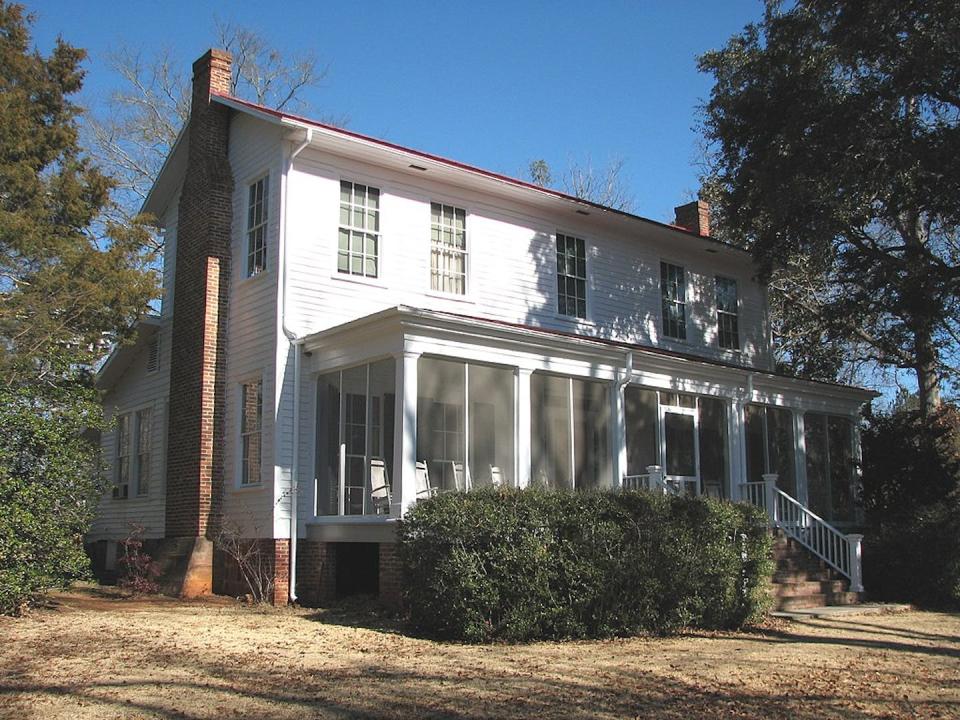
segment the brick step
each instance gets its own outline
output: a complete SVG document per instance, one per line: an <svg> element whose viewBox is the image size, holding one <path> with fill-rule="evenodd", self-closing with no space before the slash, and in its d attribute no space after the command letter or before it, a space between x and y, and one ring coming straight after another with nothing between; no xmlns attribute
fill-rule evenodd
<svg viewBox="0 0 960 720"><path fill-rule="evenodd" d="M806 570L815 571L824 570L830 568L828 564L810 556L802 557L781 559L775 563L777 570L792 571L802 571Z"/></svg>
<svg viewBox="0 0 960 720"><path fill-rule="evenodd" d="M820 569L815 571L776 571L773 575L772 581L776 584L783 584L807 582L828 582L832 581L843 580L838 574L827 570Z"/></svg>
<svg viewBox="0 0 960 720"><path fill-rule="evenodd" d="M810 594L806 595L794 596L778 598L774 604L775 610L780 611L786 611L822 607L827 606L827 595L823 594Z"/></svg>
<svg viewBox="0 0 960 720"><path fill-rule="evenodd" d="M773 588L775 597L789 597L824 594L823 595L843 593L847 591L848 585L847 581L837 580L832 580L828 581L812 581L781 583L775 583Z"/></svg>

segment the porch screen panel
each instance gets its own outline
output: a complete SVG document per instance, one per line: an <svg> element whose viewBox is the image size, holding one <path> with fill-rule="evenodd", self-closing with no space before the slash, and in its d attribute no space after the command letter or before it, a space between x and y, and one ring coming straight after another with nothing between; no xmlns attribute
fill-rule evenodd
<svg viewBox="0 0 960 720"><path fill-rule="evenodd" d="M570 450L571 444L569 416L569 379L538 373L531 375L531 430L532 484L553 488L572 488L572 470L570 462Z"/></svg>
<svg viewBox="0 0 960 720"><path fill-rule="evenodd" d="M646 474L648 465L660 465L659 450L657 438L658 414L657 391L647 390L629 384L625 389L625 419L628 475L637 475Z"/></svg>
<svg viewBox="0 0 960 720"><path fill-rule="evenodd" d="M756 405L746 405L745 412L746 457L747 465L747 482L759 482L763 480L762 476L766 471L766 452L764 407Z"/></svg>
<svg viewBox="0 0 960 720"><path fill-rule="evenodd" d="M514 374L512 369L470 364L468 373L469 381L469 460L470 476L474 487L491 485L494 468L498 468L504 485L514 485Z"/></svg>
<svg viewBox="0 0 960 720"><path fill-rule="evenodd" d="M805 432L806 464L808 504L812 511L829 521L831 515L829 479L828 472L828 451L826 425L826 417L820 414L812 413L807 413L804 420Z"/></svg>
<svg viewBox="0 0 960 720"><path fill-rule="evenodd" d="M463 469L465 445L465 371L464 363L431 358L421 358L418 367L417 460L427 462L428 476L431 486L443 490L463 490Z"/></svg>
<svg viewBox="0 0 960 720"><path fill-rule="evenodd" d="M573 380L572 385L573 398L575 487L579 489L588 489L611 485L612 473L609 446L610 403L608 386L601 382Z"/></svg>
<svg viewBox="0 0 960 720"><path fill-rule="evenodd" d="M339 513L339 455L340 433L339 428L340 406L340 373L331 373L319 377L317 387L316 456L317 515L334 515Z"/></svg>
<svg viewBox="0 0 960 720"><path fill-rule="evenodd" d="M833 520L850 521L854 519L853 474L854 468L852 454L852 433L851 422L846 418L830 416L827 420L827 436L830 490Z"/></svg>
<svg viewBox="0 0 960 720"><path fill-rule="evenodd" d="M367 365L345 370L342 374L343 434L346 454L344 485L344 515L364 514L366 505L366 474L368 413L367 408Z"/></svg>
<svg viewBox="0 0 960 720"><path fill-rule="evenodd" d="M700 473L703 493L723 498L727 496L728 456L726 405L724 401L713 398L700 397L699 402L699 413Z"/></svg>
<svg viewBox="0 0 960 720"><path fill-rule="evenodd" d="M777 487L796 498L795 466L795 443L794 439L792 415L791 411L778 408L766 407L767 423L768 451L769 462L767 471L778 474Z"/></svg>
<svg viewBox="0 0 960 720"><path fill-rule="evenodd" d="M396 493L393 470L395 414L395 386L396 380L395 361L391 358L369 365L369 390L370 398L368 431L369 441L369 456L371 460L383 460L386 469L388 482ZM371 502L367 502L366 513L375 513L376 509Z"/></svg>

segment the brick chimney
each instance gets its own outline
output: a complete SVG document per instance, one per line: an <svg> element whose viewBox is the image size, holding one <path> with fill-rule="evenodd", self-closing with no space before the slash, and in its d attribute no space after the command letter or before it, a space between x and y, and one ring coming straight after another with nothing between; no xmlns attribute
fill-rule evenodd
<svg viewBox="0 0 960 720"><path fill-rule="evenodd" d="M189 555L188 569L182 583L181 594L194 595L212 590L212 539L220 525L224 476L225 342L231 260L230 253L233 177L228 157L230 109L211 100L211 93L230 93L231 56L226 51L211 49L194 63L191 111L187 126L188 158L178 209L168 422L165 534L169 538L182 538L182 554Z"/></svg>
<svg viewBox="0 0 960 720"><path fill-rule="evenodd" d="M675 219L674 224L696 233L702 236L710 236L710 209L708 204L702 200L698 200L679 206L675 207Z"/></svg>

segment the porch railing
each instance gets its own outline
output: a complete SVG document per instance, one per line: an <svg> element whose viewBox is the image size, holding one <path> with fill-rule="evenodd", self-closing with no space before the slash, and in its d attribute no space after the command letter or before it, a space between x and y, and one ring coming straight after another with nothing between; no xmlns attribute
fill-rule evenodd
<svg viewBox="0 0 960 720"><path fill-rule="evenodd" d="M777 474L765 474L763 482L740 483L741 499L765 510L773 527L777 527L850 580L850 591L862 592L861 544L863 536L859 534L844 534L788 494L776 487Z"/></svg>
<svg viewBox="0 0 960 720"><path fill-rule="evenodd" d="M662 466L657 465L647 466L647 474L627 475L623 477L621 487L626 490L645 490L673 495L681 495L689 492L688 485L696 480L678 479L665 476Z"/></svg>
<svg viewBox="0 0 960 720"><path fill-rule="evenodd" d="M666 492L662 468L657 465L647 466L647 473L634 475L625 475L622 479L621 487L626 490L643 490L661 492Z"/></svg>

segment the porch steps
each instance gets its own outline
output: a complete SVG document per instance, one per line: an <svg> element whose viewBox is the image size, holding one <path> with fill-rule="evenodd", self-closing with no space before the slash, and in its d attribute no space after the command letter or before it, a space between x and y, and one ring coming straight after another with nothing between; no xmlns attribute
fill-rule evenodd
<svg viewBox="0 0 960 720"><path fill-rule="evenodd" d="M861 594L849 591L849 580L810 552L799 543L780 532L775 533L773 555L776 566L773 577L772 590L775 611L786 611L831 606L842 606L860 604Z"/></svg>

